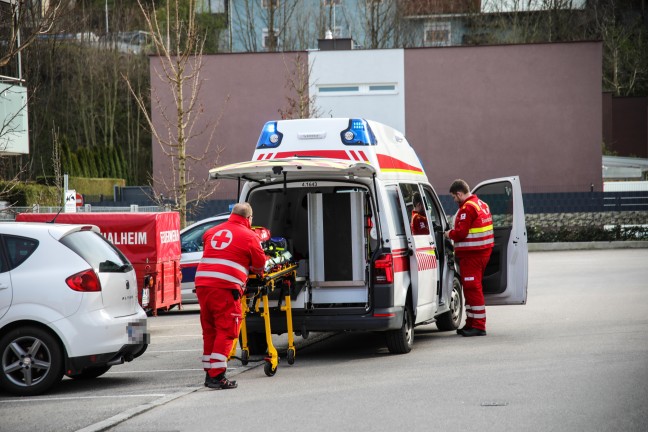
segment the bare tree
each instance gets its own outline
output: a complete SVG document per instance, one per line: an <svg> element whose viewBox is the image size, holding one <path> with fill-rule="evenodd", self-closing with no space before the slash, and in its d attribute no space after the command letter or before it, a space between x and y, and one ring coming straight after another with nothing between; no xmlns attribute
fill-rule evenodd
<svg viewBox="0 0 648 432"><path fill-rule="evenodd" d="M0 0L0 40L7 42L0 45L0 67L5 66L11 62L14 57L30 45L41 35L49 33L57 19L62 15L69 4L69 0L51 0L47 2L16 0Z"/></svg>
<svg viewBox="0 0 648 432"><path fill-rule="evenodd" d="M286 82L285 86L287 90L286 103L285 108L280 108L278 111L282 119L293 119L316 118L321 115L320 109L316 105L316 95L310 96L309 91L310 78L312 70L313 64L309 66L308 62L308 58L304 59L303 54L298 52L293 58L287 60L287 55L282 55L283 60L286 73Z"/></svg>
<svg viewBox="0 0 648 432"><path fill-rule="evenodd" d="M163 96L154 92L151 96L152 109L156 109L163 120L163 130L156 129L144 99L137 91L129 80L128 85L149 125L155 140L160 146L162 153L171 160L172 177L152 172L152 181L155 189L171 200L173 209L179 212L182 228L186 225L189 204L196 206L205 201L215 191L206 179L195 180L191 169L210 155L209 163L215 164L221 150L217 148L214 157L210 147L220 116L214 121L208 123L204 129L196 130L197 120L204 111L199 99L199 95L203 79L201 75L204 35L198 34L196 22L196 0L166 0L162 13L155 10L155 1L148 8L142 0L138 0L139 5L159 59L160 69L155 68L154 73L157 78L168 85L175 104L171 108L163 103ZM203 153L195 154L190 151L189 144L191 140L205 133L210 133Z"/></svg>
<svg viewBox="0 0 648 432"><path fill-rule="evenodd" d="M236 22L241 24L234 31L240 39L245 51L256 52L262 48L273 53L279 50L296 49L288 44L292 39L291 28L292 18L299 5L298 0L243 0L239 5L233 8L233 13L236 17ZM267 36L257 30L260 24L267 30ZM258 33L262 35L261 47L258 46ZM299 28L307 26L309 22L304 22Z"/></svg>

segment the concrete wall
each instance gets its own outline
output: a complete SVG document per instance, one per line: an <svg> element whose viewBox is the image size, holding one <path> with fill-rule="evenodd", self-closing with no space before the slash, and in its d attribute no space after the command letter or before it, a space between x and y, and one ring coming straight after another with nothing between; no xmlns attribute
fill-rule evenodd
<svg viewBox="0 0 648 432"><path fill-rule="evenodd" d="M321 84L344 80L365 80L369 72L372 80L392 81L398 84L398 94L384 100L379 97L358 97L357 103L350 99L339 99L337 104L325 105L337 114L371 118L377 116L386 123L397 125L402 122L407 139L417 151L437 191L444 194L453 178L462 177L472 185L484 179L513 175L520 175L524 192L576 192L602 189L601 161L602 122L601 72L602 45L598 42L471 47L428 48L397 50L319 52L310 54L327 70L315 70ZM286 107L290 91L285 85L298 57L304 61L307 53L254 53L205 56L203 70L204 83L200 95L206 113L213 119L224 112L214 138L222 150L219 157L214 149L209 159L195 171L194 177L201 178L215 165L250 159L262 126L266 121L279 118L279 109ZM153 144L154 172L170 174L168 158L162 155L158 145ZM235 195L236 186L225 180L213 199L230 198ZM198 151L204 147L208 134L192 138L191 145ZM401 52L403 59L402 68L397 64L382 67L381 59L397 59ZM165 88L152 78L154 90L164 96ZM162 120L154 108L153 117L157 125ZM152 72L159 63L157 58L151 58ZM172 98L166 94L166 104L173 106Z"/></svg>
<svg viewBox="0 0 648 432"><path fill-rule="evenodd" d="M194 168L193 177L199 180L208 177L208 170L212 167L251 159L262 128L266 121L280 118L279 109L287 106L289 96L295 97L293 93L286 88L287 80L286 69L293 70L298 57L306 61L307 57L305 53L252 53L250 54L231 54L204 56L203 61L202 75L205 80L199 94L199 103L203 105L204 112L195 128L194 133L204 129L208 122L214 122L221 116L218 126L215 131L210 150L206 158L201 162L188 161ZM164 155L159 144L153 142L153 170L156 175L168 178L171 174L170 159ZM151 56L152 86L167 108L173 110L175 106L170 94L156 78L155 70L159 68L159 59ZM235 181L224 180L220 182L212 182L218 190L212 199L227 199L236 197L237 186ZM209 138L209 133L205 133L190 139L189 152L201 156ZM157 128L164 131L163 120L159 111L153 106L153 121Z"/></svg>
<svg viewBox="0 0 648 432"><path fill-rule="evenodd" d="M405 99L408 140L417 150L433 184L444 193L454 178L463 178L472 185L485 179L519 174L524 192L546 192L589 191L591 183L597 191L602 190L601 169L602 111L601 88L601 43L579 43L413 49L405 51Z"/></svg>
<svg viewBox="0 0 648 432"><path fill-rule="evenodd" d="M362 116L388 125L400 131L405 132L404 49L388 50L342 51L318 51L309 53L311 94L315 96L315 104L321 117L355 117ZM337 86L357 86L359 91L347 92L322 92L321 88L333 88ZM380 91L371 89L394 85L394 90Z"/></svg>

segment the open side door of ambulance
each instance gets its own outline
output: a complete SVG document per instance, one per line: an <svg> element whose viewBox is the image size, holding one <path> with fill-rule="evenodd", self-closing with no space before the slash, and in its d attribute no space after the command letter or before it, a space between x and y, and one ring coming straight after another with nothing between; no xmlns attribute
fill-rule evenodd
<svg viewBox="0 0 648 432"><path fill-rule="evenodd" d="M528 274L528 249L524 210L521 188L519 177L506 177L486 181L477 185L472 192L489 205L493 220L495 243L489 262L484 273L483 286L486 305L500 305L525 304L527 296Z"/></svg>

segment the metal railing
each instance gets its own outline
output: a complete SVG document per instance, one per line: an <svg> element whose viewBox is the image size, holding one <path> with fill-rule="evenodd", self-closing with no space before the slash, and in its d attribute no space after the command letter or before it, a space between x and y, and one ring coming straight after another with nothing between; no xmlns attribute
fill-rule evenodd
<svg viewBox="0 0 648 432"><path fill-rule="evenodd" d="M114 206L95 206L87 204L76 208L76 213L86 213L109 212L115 213L120 212L161 212L170 211L170 206L142 206L134 204L127 206L116 207ZM0 209L0 220L15 220L17 214L22 213L55 213L64 212L61 206L48 206L32 205L34 206L20 207L7 207L3 209Z"/></svg>

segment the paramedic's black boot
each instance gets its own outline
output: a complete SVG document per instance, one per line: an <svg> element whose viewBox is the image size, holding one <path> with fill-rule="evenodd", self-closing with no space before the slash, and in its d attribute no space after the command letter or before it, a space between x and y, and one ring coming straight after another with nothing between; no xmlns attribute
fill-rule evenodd
<svg viewBox="0 0 648 432"><path fill-rule="evenodd" d="M470 329L470 327L464 326L465 327L456 330L456 332L458 335L462 335L463 336L464 331Z"/></svg>
<svg viewBox="0 0 648 432"><path fill-rule="evenodd" d="M487 334L485 330L482 330L474 328L464 328L462 332L458 334L460 334L465 337L480 336L486 336Z"/></svg>
<svg viewBox="0 0 648 432"><path fill-rule="evenodd" d="M236 381L231 381L226 378L224 374L218 376L213 378L210 378L208 384L207 382L207 387L214 389L233 389L238 387Z"/></svg>
<svg viewBox="0 0 648 432"><path fill-rule="evenodd" d="M209 376L208 372L206 372L204 384L205 387L207 387L210 380L210 376Z"/></svg>

